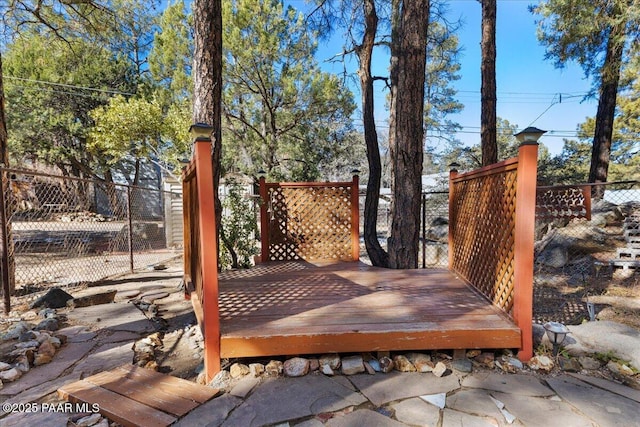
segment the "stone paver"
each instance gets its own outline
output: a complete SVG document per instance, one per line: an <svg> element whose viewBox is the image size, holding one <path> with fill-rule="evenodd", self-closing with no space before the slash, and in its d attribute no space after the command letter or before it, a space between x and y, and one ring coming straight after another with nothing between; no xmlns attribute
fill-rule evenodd
<svg viewBox="0 0 640 427"><path fill-rule="evenodd" d="M102 371L110 370L119 366L132 363L134 355L131 342L124 344L114 343L104 344L96 349L76 366L73 371L75 373L81 373L86 377Z"/></svg>
<svg viewBox="0 0 640 427"><path fill-rule="evenodd" d="M543 422L545 427L592 427L593 423L590 419L578 413L572 406L565 402L546 398L536 397L525 397L512 395L495 392L493 396L504 404L507 411L516 417L519 421L528 426L536 426ZM541 418L541 414L546 414L544 418ZM503 425L507 425L502 417Z"/></svg>
<svg viewBox="0 0 640 427"><path fill-rule="evenodd" d="M31 413L15 413L1 419L0 425L3 427L14 427L37 426L67 426L70 413L60 412L33 412Z"/></svg>
<svg viewBox="0 0 640 427"><path fill-rule="evenodd" d="M197 427L210 426L217 427L221 425L232 410L242 403L242 399L226 394L215 398L201 405L190 412L173 425L175 427Z"/></svg>
<svg viewBox="0 0 640 427"><path fill-rule="evenodd" d="M328 421L325 425L329 427L362 427L366 426L379 427L403 427L406 425L374 411L367 409L360 409L346 415L333 418Z"/></svg>
<svg viewBox="0 0 640 427"><path fill-rule="evenodd" d="M463 390L447 397L447 402L446 407L452 409L462 412L488 417L498 420L502 419L503 417L495 403L490 399L490 394L487 390L475 389L468 390ZM493 394L497 394L495 391Z"/></svg>
<svg viewBox="0 0 640 427"><path fill-rule="evenodd" d="M623 385L600 378L574 373L567 374L568 375L582 381L603 389L635 401L640 403L640 391Z"/></svg>
<svg viewBox="0 0 640 427"><path fill-rule="evenodd" d="M231 389L230 394L237 397L241 398L245 398L260 382L260 378L250 377L246 377L241 380Z"/></svg>
<svg viewBox="0 0 640 427"><path fill-rule="evenodd" d="M408 373L392 372L388 374L370 375L366 374L351 376L350 380L375 406L380 406L388 402L427 394L446 393L458 389L460 386L458 377L454 375L450 375L439 378L430 373L418 374L420 373Z"/></svg>
<svg viewBox="0 0 640 427"><path fill-rule="evenodd" d="M96 333L91 331L85 326L79 325L75 325L58 330L56 334L59 334L67 336L67 342L72 343L83 342L88 341L96 337Z"/></svg>
<svg viewBox="0 0 640 427"><path fill-rule="evenodd" d="M440 409L419 398L411 398L392 405L392 408L395 412L395 417L400 422L414 426L429 427L437 425L440 417Z"/></svg>
<svg viewBox="0 0 640 427"><path fill-rule="evenodd" d="M109 329L123 331L132 331L140 333L146 333L155 331L154 324L133 304L125 302L117 302L119 303L105 304L87 307L77 308L68 313L69 320L78 323L91 323L102 329Z"/></svg>
<svg viewBox="0 0 640 427"><path fill-rule="evenodd" d="M536 376L532 376L520 374L506 374L502 375L491 372L483 372L465 377L462 383L462 387L476 388L514 394L526 396L550 396L554 394L548 387L544 386Z"/></svg>
<svg viewBox="0 0 640 427"><path fill-rule="evenodd" d="M443 412L443 418L442 427L458 427L462 426L467 427L494 427L499 424L497 420L491 418L481 417L450 409L445 408Z"/></svg>
<svg viewBox="0 0 640 427"><path fill-rule="evenodd" d="M233 412L223 425L231 427L240 426L257 426L298 419L325 412L333 412L349 406L357 406L367 401L362 395L351 390L322 375L308 375L300 378L279 378L266 381L256 388L246 400Z"/></svg>
<svg viewBox="0 0 640 427"><path fill-rule="evenodd" d="M561 398L577 408L583 414L595 421L597 425L605 427L614 426L636 427L640 426L640 403L630 399L625 398L602 389L595 387L567 375L556 378L548 378L547 383Z"/></svg>
<svg viewBox="0 0 640 427"><path fill-rule="evenodd" d="M53 380L61 376L64 371L81 359L94 347L95 343L91 342L84 342L80 343L68 343L59 350L55 355L51 363L33 368L22 376L19 381L9 384L4 385L4 389L0 390L0 395L14 395L31 388Z"/></svg>

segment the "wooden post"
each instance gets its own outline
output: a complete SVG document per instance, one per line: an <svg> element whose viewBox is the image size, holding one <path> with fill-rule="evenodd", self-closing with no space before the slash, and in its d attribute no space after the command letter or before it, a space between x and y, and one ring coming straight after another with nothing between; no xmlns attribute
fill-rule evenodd
<svg viewBox="0 0 640 427"><path fill-rule="evenodd" d="M190 300L191 296L190 293L192 289L192 262L191 258L192 254L192 224L193 220L192 215L191 186L193 182L189 172L192 166L191 162L188 168L183 169L182 180L183 212L183 258L184 292L185 299Z"/></svg>
<svg viewBox="0 0 640 427"><path fill-rule="evenodd" d="M196 171L198 204L199 202L198 218L200 233L200 250L201 260L203 324L205 373L207 382L211 381L220 370L220 326L218 297L217 248L213 174L211 159L211 140L200 137L194 142L194 160Z"/></svg>
<svg viewBox="0 0 640 427"><path fill-rule="evenodd" d="M514 321L521 331L521 347L517 357L523 361L528 361L533 355L532 323L533 319L533 283L534 243L536 196L537 170L537 157L538 143L525 142L519 148L517 176L515 222L514 286L515 288L513 314Z"/></svg>
<svg viewBox="0 0 640 427"><path fill-rule="evenodd" d="M269 202L265 176L260 176L259 181L259 189L261 201L260 208L260 229L261 251L261 262L265 262L269 261Z"/></svg>
<svg viewBox="0 0 640 427"><path fill-rule="evenodd" d="M453 163L450 164L449 185L449 201L448 205L449 209L449 220L448 243L448 268L451 272L454 267L454 249L455 245L454 230L455 217L456 213L454 205L455 205L455 185L453 181L458 175L458 169L457 171L458 164Z"/></svg>
<svg viewBox="0 0 640 427"><path fill-rule="evenodd" d="M589 185L585 185L580 188L584 197L584 203L586 214L585 212L585 217L587 221L591 221L591 197L592 187Z"/></svg>
<svg viewBox="0 0 640 427"><path fill-rule="evenodd" d="M352 261L359 261L360 256L359 253L360 249L359 230L359 176L354 173L353 178L351 193L351 232L352 254Z"/></svg>

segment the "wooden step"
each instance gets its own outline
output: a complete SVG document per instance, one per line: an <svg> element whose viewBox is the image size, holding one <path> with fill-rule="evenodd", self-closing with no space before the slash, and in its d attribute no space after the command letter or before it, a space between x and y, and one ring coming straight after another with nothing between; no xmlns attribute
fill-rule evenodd
<svg viewBox="0 0 640 427"><path fill-rule="evenodd" d="M98 404L102 415L124 426L139 426L144 427L167 426L173 423L179 418L216 395L218 390L181 379L132 365L127 365L103 372L61 387L58 391L60 397L70 402L81 403Z"/></svg>

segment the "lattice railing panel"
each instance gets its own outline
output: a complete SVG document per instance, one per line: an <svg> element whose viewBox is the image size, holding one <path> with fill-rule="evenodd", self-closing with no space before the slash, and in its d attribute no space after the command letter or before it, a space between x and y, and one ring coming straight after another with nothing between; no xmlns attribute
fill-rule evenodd
<svg viewBox="0 0 640 427"><path fill-rule="evenodd" d="M454 182L453 208L456 213L452 220L451 231L455 237L453 248L453 268L497 306L509 313L513 307L514 289L514 256L516 193L517 172L515 168L508 168L498 173L481 176L477 178Z"/></svg>
<svg viewBox="0 0 640 427"><path fill-rule="evenodd" d="M268 216L269 248L269 260L324 260L329 259L348 260L352 259L352 246L351 235L352 225L351 194L352 188L348 186L321 186L281 187L276 185L268 188L267 212Z"/></svg>
<svg viewBox="0 0 640 427"><path fill-rule="evenodd" d="M538 187L536 199L536 218L539 220L550 220L566 218L567 219L578 218L591 219L591 190L590 186L554 186L550 187Z"/></svg>

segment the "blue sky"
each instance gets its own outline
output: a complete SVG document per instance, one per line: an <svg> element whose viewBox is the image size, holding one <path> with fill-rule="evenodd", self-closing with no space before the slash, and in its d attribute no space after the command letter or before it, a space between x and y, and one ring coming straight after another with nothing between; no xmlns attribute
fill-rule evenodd
<svg viewBox="0 0 640 427"><path fill-rule="evenodd" d="M577 64L569 64L563 69L556 69L551 61L544 59L544 48L537 41L535 18L528 10L530 0L498 0L496 72L497 76L498 116L523 129L530 125L549 131L541 140L554 155L562 150L563 137L573 137L578 124L596 113L597 103L594 99L582 101L583 95L590 90L591 82L585 79L582 71ZM453 85L459 91L458 98L465 106L463 112L451 117L464 127L457 137L466 144L479 143L480 109L480 28L481 6L477 0L449 0L450 19L461 18L464 24L458 34L463 51L461 57L461 79ZM336 34L327 44L320 46L317 58L321 63L340 52L342 44L340 34ZM381 84L375 88L377 96L376 115L380 129L386 129L387 112L383 110L386 93ZM381 58L374 65L374 72L385 73L388 66L388 58ZM327 71L341 70L342 66L332 66L325 63L322 67ZM304 10L304 1L289 1L295 7ZM360 104L360 95L356 92L356 101Z"/></svg>

